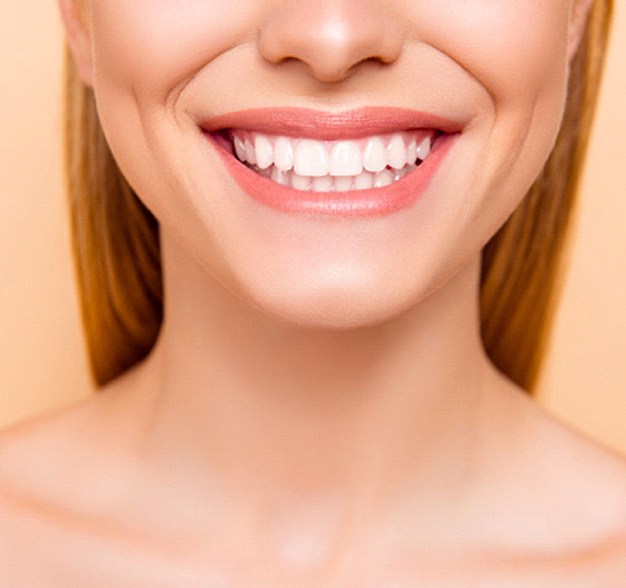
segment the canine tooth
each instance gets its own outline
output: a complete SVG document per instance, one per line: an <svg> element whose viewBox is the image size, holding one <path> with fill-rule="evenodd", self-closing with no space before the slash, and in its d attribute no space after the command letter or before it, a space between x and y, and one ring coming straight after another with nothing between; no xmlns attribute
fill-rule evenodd
<svg viewBox="0 0 626 588"><path fill-rule="evenodd" d="M293 166L294 155L292 141L286 137L278 137L274 146L274 162L277 168L283 171L289 171Z"/></svg>
<svg viewBox="0 0 626 588"><path fill-rule="evenodd" d="M301 190L308 190L311 185L311 177L303 175L300 175L294 171L290 172L291 178L291 185L294 189Z"/></svg>
<svg viewBox="0 0 626 588"><path fill-rule="evenodd" d="M361 189L369 189L373 187L374 180L374 176L371 172L363 171L354 179L354 188L358 190Z"/></svg>
<svg viewBox="0 0 626 588"><path fill-rule="evenodd" d="M317 177L329 174L329 155L326 146L321 142L308 139L303 139L298 142L294 150L294 171L301 176L308 176Z"/></svg>
<svg viewBox="0 0 626 588"><path fill-rule="evenodd" d="M388 162L389 166L396 170L400 169L407 164L406 157L407 151L402 136L399 134L394 134L391 139L387 147Z"/></svg>
<svg viewBox="0 0 626 588"><path fill-rule="evenodd" d="M387 155L387 150L383 142L380 138L374 137L368 141L363 156L363 166L367 171L374 172L381 172L387 165L388 158Z"/></svg>
<svg viewBox="0 0 626 588"><path fill-rule="evenodd" d="M234 145L234 149L237 157L240 161L246 161L246 149L244 141L238 136L234 136L234 140L233 141Z"/></svg>
<svg viewBox="0 0 626 588"><path fill-rule="evenodd" d="M334 178L334 184L336 192L347 191L352 189L353 177L347 176L339 176Z"/></svg>
<svg viewBox="0 0 626 588"><path fill-rule="evenodd" d="M393 182L393 175L389 170L385 169L376 174L374 181L374 187L377 188L383 187L389 185Z"/></svg>
<svg viewBox="0 0 626 588"><path fill-rule="evenodd" d="M246 161L252 165L256 164L256 158L255 151L254 147L248 138L246 138L245 141Z"/></svg>
<svg viewBox="0 0 626 588"><path fill-rule="evenodd" d="M312 183L312 190L320 192L325 192L332 191L334 185L332 176L328 175L317 177L313 178Z"/></svg>
<svg viewBox="0 0 626 588"><path fill-rule="evenodd" d="M430 153L431 147L431 141L430 137L426 137L417 147L417 158L423 161L427 158Z"/></svg>
<svg viewBox="0 0 626 588"><path fill-rule="evenodd" d="M406 158L407 164L412 164L416 161L417 157L417 147L416 140L412 139L407 146L406 151Z"/></svg>
<svg viewBox="0 0 626 588"><path fill-rule="evenodd" d="M353 141L339 141L332 147L330 155L330 174L333 176L356 176L363 170L361 152L358 145Z"/></svg>
<svg viewBox="0 0 626 588"><path fill-rule="evenodd" d="M255 156L258 167L262 169L266 169L273 163L274 159L273 148L271 143L267 137L263 135L257 135L254 140Z"/></svg>
<svg viewBox="0 0 626 588"><path fill-rule="evenodd" d="M275 182L284 186L288 185L289 181L288 174L284 171L275 166L271 167L271 179Z"/></svg>

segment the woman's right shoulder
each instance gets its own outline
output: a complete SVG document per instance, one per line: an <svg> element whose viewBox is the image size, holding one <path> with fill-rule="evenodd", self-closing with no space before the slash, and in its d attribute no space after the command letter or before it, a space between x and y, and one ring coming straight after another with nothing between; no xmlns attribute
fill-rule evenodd
<svg viewBox="0 0 626 588"><path fill-rule="evenodd" d="M108 447L121 441L121 429L130 429L128 419L122 421L124 415L132 411L132 407L124 399L124 388L115 382L100 393L86 391L80 399L54 410L38 414L10 426L0 432L0 498L12 487L26 489L34 494L50 493L49 489L59 485L64 495L70 489L71 483L101 456L105 456Z"/></svg>
<svg viewBox="0 0 626 588"><path fill-rule="evenodd" d="M76 547L76 532L94 511L93 489L102 486L101 466L95 458L101 451L97 443L103 432L96 425L96 405L100 402L97 397L88 397L80 401L55 411L34 417L9 427L0 433L0 577L4 581L12 577L11 586L29 588L50 585L40 569L51 569Z"/></svg>
<svg viewBox="0 0 626 588"><path fill-rule="evenodd" d="M34 568L38 565L33 559L35 548L43 561L54 545L45 538L45 530L54 515L54 505L58 503L57 497L60 493L60 481L72 450L63 440L70 428L62 423L68 423L68 408L54 413L38 416L11 426L0 433L0 576L12 586L26 586L28 581L34 586L43 586L43 579L37 579Z"/></svg>

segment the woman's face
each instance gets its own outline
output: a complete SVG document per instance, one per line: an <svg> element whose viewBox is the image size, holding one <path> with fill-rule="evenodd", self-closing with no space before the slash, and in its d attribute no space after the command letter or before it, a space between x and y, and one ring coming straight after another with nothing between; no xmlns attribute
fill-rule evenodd
<svg viewBox="0 0 626 588"><path fill-rule="evenodd" d="M515 208L539 172L554 143L563 110L569 58L577 33L575 16L585 11L580 0L199 0L90 0L86 7L86 27L73 43L84 79L94 87L103 128L123 173L160 222L165 241L173 241L222 284L255 306L293 322L339 327L377 323L408 309L440 286L464 264L476 259L482 246Z"/></svg>

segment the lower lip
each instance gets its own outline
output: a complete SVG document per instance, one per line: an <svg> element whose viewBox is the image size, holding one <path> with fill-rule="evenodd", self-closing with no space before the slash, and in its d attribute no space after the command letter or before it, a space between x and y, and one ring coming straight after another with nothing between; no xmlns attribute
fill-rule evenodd
<svg viewBox="0 0 626 588"><path fill-rule="evenodd" d="M285 213L349 217L378 217L388 215L411 206L421 198L459 134L443 134L435 141L429 157L409 174L385 187L372 189L335 192L302 191L281 185L256 173L238 160L227 149L212 138L210 134L205 134L215 147L230 173L243 191L255 201L274 210Z"/></svg>

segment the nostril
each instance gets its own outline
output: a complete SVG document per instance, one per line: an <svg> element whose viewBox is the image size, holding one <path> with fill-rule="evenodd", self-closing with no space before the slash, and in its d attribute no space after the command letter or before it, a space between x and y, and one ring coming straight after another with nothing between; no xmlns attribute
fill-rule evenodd
<svg viewBox="0 0 626 588"><path fill-rule="evenodd" d="M404 37L401 28L381 3L373 3L362 0L335 0L331 2L312 2L308 0L295 0L280 4L260 28L257 42L259 51L265 60L276 65L299 62L306 64L308 72L319 80L327 83L341 81L350 76L362 63L383 65L393 63L401 53Z"/></svg>

